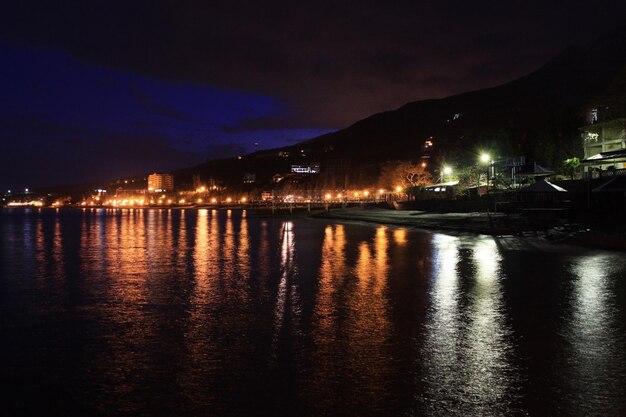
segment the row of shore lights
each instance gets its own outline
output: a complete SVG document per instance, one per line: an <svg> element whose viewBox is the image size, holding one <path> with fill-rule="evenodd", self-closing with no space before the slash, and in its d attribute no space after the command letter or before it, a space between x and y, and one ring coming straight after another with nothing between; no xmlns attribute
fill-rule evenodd
<svg viewBox="0 0 626 417"><path fill-rule="evenodd" d="M366 198L371 194L368 190L362 192L356 191L353 194L356 199L362 196ZM481 162L485 163L490 162L491 158L489 154L483 153L481 156ZM451 175L453 171L451 167L445 166L442 171L445 176ZM143 205L144 201L142 200L130 200L130 206L135 203ZM395 192L399 193L403 191L403 186L395 186ZM331 193L327 193L325 196L325 200L331 200L333 197ZM243 197L238 201L241 203L247 203L247 197ZM386 192L383 188L378 190L378 195L382 195ZM209 202L213 204L217 203L217 198L211 198ZM198 192L204 192L207 188L201 187L195 191ZM227 197L225 201L227 203L232 203L232 197ZM197 198L196 203L200 204L204 202L202 198ZM344 198L343 194L339 193L335 198L340 199ZM185 204L187 200L181 199L177 202L180 204ZM168 198L167 203L172 205L172 200ZM126 205L126 201L124 201L122 205ZM154 203L153 199L150 203Z"/></svg>
<svg viewBox="0 0 626 417"><path fill-rule="evenodd" d="M357 191L356 190L353 194L354 198L358 198L363 197L367 198L370 196L370 192L367 190L361 192ZM326 193L324 197L325 200L331 200L333 197L331 193ZM343 199L344 197L348 197L349 195L344 196L342 193L338 193L335 197L337 199ZM395 187L395 192L399 193L403 191L403 187L399 186ZM387 191L383 189L379 189L377 192L378 195L381 195L387 192Z"/></svg>
<svg viewBox="0 0 626 417"><path fill-rule="evenodd" d="M108 205L121 206L145 205L145 199L124 199L122 200L109 200L105 203ZM163 196L158 202L160 204L172 204L175 202L171 199L166 200ZM241 203L247 203L247 197L243 197L237 201ZM209 200L211 204L215 204L218 202L216 198L212 198ZM188 200L182 199L178 200L178 204L185 204ZM229 197L224 201L227 203L232 203L233 199ZM94 205L93 201L89 203L85 202L82 202L81 205ZM196 203L200 204L204 202L204 200L200 198L196 200ZM155 200L150 200L150 204L155 204Z"/></svg>

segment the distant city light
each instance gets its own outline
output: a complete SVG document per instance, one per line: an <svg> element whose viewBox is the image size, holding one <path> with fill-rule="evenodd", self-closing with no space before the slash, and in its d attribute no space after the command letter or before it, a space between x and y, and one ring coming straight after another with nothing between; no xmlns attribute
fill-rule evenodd
<svg viewBox="0 0 626 417"><path fill-rule="evenodd" d="M43 206L43 202L39 201L28 201L26 202L10 202L9 201L8 206L30 206L41 207Z"/></svg>
<svg viewBox="0 0 626 417"><path fill-rule="evenodd" d="M402 191L402 187L400 186L396 186L396 192L398 193Z"/></svg>

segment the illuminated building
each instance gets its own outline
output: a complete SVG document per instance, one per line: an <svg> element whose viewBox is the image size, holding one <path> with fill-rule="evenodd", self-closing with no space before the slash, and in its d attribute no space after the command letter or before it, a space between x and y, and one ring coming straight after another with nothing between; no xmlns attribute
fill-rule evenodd
<svg viewBox="0 0 626 417"><path fill-rule="evenodd" d="M591 167L602 170L611 169L622 169L626 168L626 118L619 118L598 122L597 109L592 109L589 119L593 123L584 127L580 128L583 140L584 152L584 159L582 162L591 169Z"/></svg>
<svg viewBox="0 0 626 417"><path fill-rule="evenodd" d="M148 176L148 192L165 192L172 191L174 187L174 182L173 175L169 174L164 174L154 173Z"/></svg>
<svg viewBox="0 0 626 417"><path fill-rule="evenodd" d="M318 174L320 170L320 166L317 162L312 164L304 165L291 165L291 172L293 173L308 174Z"/></svg>

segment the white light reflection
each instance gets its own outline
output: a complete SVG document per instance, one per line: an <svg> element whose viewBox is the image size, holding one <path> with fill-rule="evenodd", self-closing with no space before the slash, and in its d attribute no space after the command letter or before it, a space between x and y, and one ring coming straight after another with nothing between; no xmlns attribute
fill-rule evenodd
<svg viewBox="0 0 626 417"><path fill-rule="evenodd" d="M426 383L426 399L415 398L415 402L419 405L424 399L430 412L454 400L459 394L456 389L459 377L458 373L462 368L457 345L460 341L460 325L458 295L458 280L457 271L459 243L457 237L438 234L433 236L433 263L432 288L430 292L432 306L430 316L426 323L427 330L422 356L424 360L424 379Z"/></svg>
<svg viewBox="0 0 626 417"><path fill-rule="evenodd" d="M506 326L500 283L500 255L493 238L477 238L470 251L461 247L459 238L437 234L434 239L433 280L431 294L433 311L427 324L427 338L424 345L424 355L427 387L426 403L430 413L446 415L502 415L509 412L514 398L508 354L511 350L510 331Z"/></svg>
<svg viewBox="0 0 626 417"><path fill-rule="evenodd" d="M291 282L295 275L297 275L297 266L295 262L295 253L293 223L289 221L283 223L281 230L280 251L280 278L274 311L274 325L272 341L272 351L275 359L278 354L278 348L285 317L287 306L290 305L290 309L292 326L298 328L299 316L299 297L297 293L297 287L295 283Z"/></svg>
<svg viewBox="0 0 626 417"><path fill-rule="evenodd" d="M569 415L589 413L600 415L618 415L624 411L619 409L619 404L623 404L624 388L621 383L626 379L626 365L620 359L626 344L626 336L620 326L615 291L612 287L614 278L623 279L623 264L618 256L609 253L578 257L571 268L574 277L573 290L570 303L572 312L565 334L569 345L573 351L565 370L565 381L571 388L565 392L571 392L572 400L564 402L577 408L568 410Z"/></svg>
<svg viewBox="0 0 626 417"><path fill-rule="evenodd" d="M468 377L466 391L470 399L471 408L481 415L505 413L513 398L512 393L513 387L510 379L512 374L508 356L512 350L511 332L506 325L506 319L503 307L500 265L501 257L495 241L488 236L477 240L473 250L473 257L476 268L475 283L470 295L470 307L467 314L469 319L467 353L467 359L464 364Z"/></svg>
<svg viewBox="0 0 626 417"><path fill-rule="evenodd" d="M456 271L458 260L458 238L445 235L437 235L434 237L435 249L433 263L433 269L434 279L432 295L433 299L434 313L433 317L435 322L446 325L441 329L454 330L457 325L458 317L458 279Z"/></svg>

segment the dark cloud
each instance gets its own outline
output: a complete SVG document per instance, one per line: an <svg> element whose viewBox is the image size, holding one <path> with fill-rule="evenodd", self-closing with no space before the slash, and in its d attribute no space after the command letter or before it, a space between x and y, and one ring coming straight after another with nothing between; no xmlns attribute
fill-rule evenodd
<svg viewBox="0 0 626 417"><path fill-rule="evenodd" d="M612 27L626 23L626 3L613 1L585 2L496 1L388 2L358 1L327 1L309 2L265 1L193 2L138 1L128 2L102 1L77 2L71 7L59 8L56 2L36 2L24 0L5 6L0 22L1 39L41 44L65 49L85 62L127 69L154 77L270 94L293 105L292 113L297 120L306 120L320 127L342 127L374 112L398 107L408 101L443 96L502 83L530 72L570 44L596 37ZM430 83L434 79L446 80L440 83Z"/></svg>
<svg viewBox="0 0 626 417"><path fill-rule="evenodd" d="M256 130L294 129L302 126L302 121L297 119L296 118L281 114L272 114L264 116L239 119L235 125L223 125L219 130L226 133L235 133Z"/></svg>
<svg viewBox="0 0 626 417"><path fill-rule="evenodd" d="M137 102L146 108L151 113L181 122L195 122L194 118L179 111L156 100L145 93L139 88L135 86L131 90Z"/></svg>
<svg viewBox="0 0 626 417"><path fill-rule="evenodd" d="M0 170L3 186L22 187L78 183L134 175L140 175L157 170L172 170L205 160L210 155L193 153L173 148L166 138L155 135L126 134L105 129L98 130L88 129L75 125L61 124L34 114L8 114L0 120L0 131L3 155Z"/></svg>

